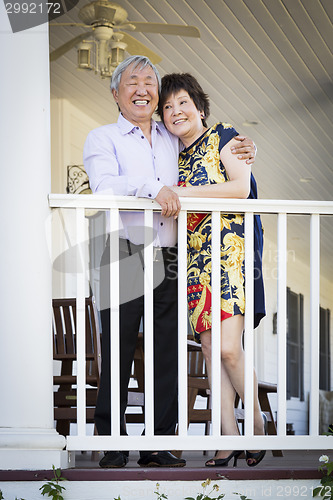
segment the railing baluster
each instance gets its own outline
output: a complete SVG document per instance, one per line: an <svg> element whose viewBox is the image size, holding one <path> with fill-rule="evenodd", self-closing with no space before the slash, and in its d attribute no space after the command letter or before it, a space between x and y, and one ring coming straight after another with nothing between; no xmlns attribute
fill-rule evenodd
<svg viewBox="0 0 333 500"><path fill-rule="evenodd" d="M118 209L111 209L110 212L110 297L110 350L111 348L110 357L111 364L110 369L110 376L112 381L111 388L111 411L112 415L111 422L111 434L114 438L120 435L120 363L119 312L119 303L120 299L119 288L119 213Z"/></svg>
<svg viewBox="0 0 333 500"><path fill-rule="evenodd" d="M281 212L278 216L277 238L278 248L278 265L277 302L278 306L277 311L277 332L278 354L278 377L277 408L277 431L279 436L286 436L286 385L286 374L287 364L286 359L287 347L286 343L287 337L287 321L286 323L287 313L286 296L287 290L287 215Z"/></svg>
<svg viewBox="0 0 333 500"><path fill-rule="evenodd" d="M77 259L76 292L76 337L77 359L77 426L78 436L86 436L86 394L85 387L86 383L85 340L85 271L86 267L83 244L85 240L84 225L84 208L76 208L76 241Z"/></svg>
<svg viewBox="0 0 333 500"><path fill-rule="evenodd" d="M309 431L310 435L318 435L319 429L319 347L320 349L319 341L320 319L319 315L320 307L320 218L319 214L312 214L310 220L310 340L311 358L310 397Z"/></svg>
<svg viewBox="0 0 333 500"><path fill-rule="evenodd" d="M187 258L186 254L187 236L187 211L181 211L178 217L178 392L179 396L178 401L179 415L178 422L178 435L183 436L187 435L188 422L187 409L187 379L188 375L187 366L187 332L188 328L187 287Z"/></svg>
<svg viewBox="0 0 333 500"><path fill-rule="evenodd" d="M151 438L154 434L154 361L153 338L153 250L154 252L152 235L153 233L153 210L145 210L144 224L145 230L144 261L144 343L145 361L144 365L145 369L144 377L145 395L145 435Z"/></svg>
<svg viewBox="0 0 333 500"><path fill-rule="evenodd" d="M212 392L211 396L212 404L212 435L218 437L221 435L221 351L221 289L221 255L220 244L221 240L220 219L220 211L212 211L212 266L211 273L212 295L212 350L211 363Z"/></svg>
<svg viewBox="0 0 333 500"><path fill-rule="evenodd" d="M254 407L254 377L253 373L254 367L254 349L253 336L254 314L254 237L253 233L254 229L252 212L247 212L244 217L245 241L245 305L245 328L244 339L245 361L245 369L244 373L245 379L244 387L245 391L245 436L253 436L254 431L253 429L254 415L253 411Z"/></svg>

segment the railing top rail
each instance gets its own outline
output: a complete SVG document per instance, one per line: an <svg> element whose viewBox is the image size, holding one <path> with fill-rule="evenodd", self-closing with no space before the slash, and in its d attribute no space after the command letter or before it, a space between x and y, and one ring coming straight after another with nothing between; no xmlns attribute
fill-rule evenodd
<svg viewBox="0 0 333 500"><path fill-rule="evenodd" d="M249 212L262 213L312 214L333 215L333 201L300 200L240 199L200 198L181 198L182 209L192 211L201 212L205 212L213 210L222 210L233 213L244 213ZM142 210L147 209L160 210L160 207L156 201L142 198L137 198L133 196L119 196L95 194L88 195L54 194L49 194L49 206L52 208L82 208L106 210L106 209L117 208L123 210Z"/></svg>

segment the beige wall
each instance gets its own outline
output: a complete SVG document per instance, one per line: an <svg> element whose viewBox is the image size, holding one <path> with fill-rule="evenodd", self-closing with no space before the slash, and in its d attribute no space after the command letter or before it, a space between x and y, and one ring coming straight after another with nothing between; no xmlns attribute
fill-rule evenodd
<svg viewBox="0 0 333 500"><path fill-rule="evenodd" d="M67 182L67 165L77 164L82 166L83 162L82 156L84 143L89 131L103 124L94 120L88 115L84 113L79 109L73 106L71 102L65 99L61 99L51 98L51 166L52 176L51 180L52 184L51 188L53 193L65 193ZM116 121L117 116L110 116L110 123Z"/></svg>
<svg viewBox="0 0 333 500"><path fill-rule="evenodd" d="M67 179L67 165L77 164L82 166L83 162L82 156L84 143L89 131L101 125L66 100L53 98L51 102L51 193L66 193ZM52 256L54 264L52 276L53 288L53 297L69 297L75 295L76 285L76 273L71 271L74 264L70 249L74 247L75 223L74 213L69 210L52 210ZM61 264L56 260L61 255L66 256ZM86 219L86 237L88 240L88 223ZM88 281L86 281L86 293L89 294ZM63 272L58 269L63 268Z"/></svg>

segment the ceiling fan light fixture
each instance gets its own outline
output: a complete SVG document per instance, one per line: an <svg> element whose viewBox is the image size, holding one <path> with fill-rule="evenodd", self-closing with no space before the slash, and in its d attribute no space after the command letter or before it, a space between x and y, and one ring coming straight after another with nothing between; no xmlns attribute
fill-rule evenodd
<svg viewBox="0 0 333 500"><path fill-rule="evenodd" d="M91 70L94 69L92 64L91 61L91 43L94 43L92 42L82 42L77 46L78 68L79 69Z"/></svg>
<svg viewBox="0 0 333 500"><path fill-rule="evenodd" d="M126 31L142 32L193 37L199 37L201 32L194 26L147 22L130 22L127 17L127 12L124 8L110 0L93 0L79 10L78 16L82 23L50 23L50 26L79 26L90 30L85 33L81 33L51 52L49 61L53 62L70 50L77 46L78 69L84 69L93 70L103 78L107 78L111 76L114 70L125 58L125 51L132 55L138 54L147 56L155 65L161 61L161 57L138 40L130 35ZM86 42L87 38L92 38L93 42ZM94 44L93 51L90 43Z"/></svg>
<svg viewBox="0 0 333 500"><path fill-rule="evenodd" d="M107 69L103 68L101 69L100 70L100 75L102 79L106 78L110 78L112 75L112 69L111 72L109 68Z"/></svg>
<svg viewBox="0 0 333 500"><path fill-rule="evenodd" d="M124 60L125 56L125 52L127 45L126 43L119 41L110 41L109 44L111 50L111 54L109 58L109 65L114 69Z"/></svg>
<svg viewBox="0 0 333 500"><path fill-rule="evenodd" d="M114 69L115 68L124 60L125 56L125 49L123 49L118 47L116 48L111 49L111 65Z"/></svg>

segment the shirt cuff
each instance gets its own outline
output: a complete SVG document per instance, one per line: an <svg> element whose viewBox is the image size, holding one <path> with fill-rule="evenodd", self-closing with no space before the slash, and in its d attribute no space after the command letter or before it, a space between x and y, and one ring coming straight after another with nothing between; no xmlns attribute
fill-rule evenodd
<svg viewBox="0 0 333 500"><path fill-rule="evenodd" d="M137 197L142 197L151 199L155 199L159 192L164 186L165 185L161 182L156 180L152 180L152 181L145 183L142 187L142 188L137 191Z"/></svg>

